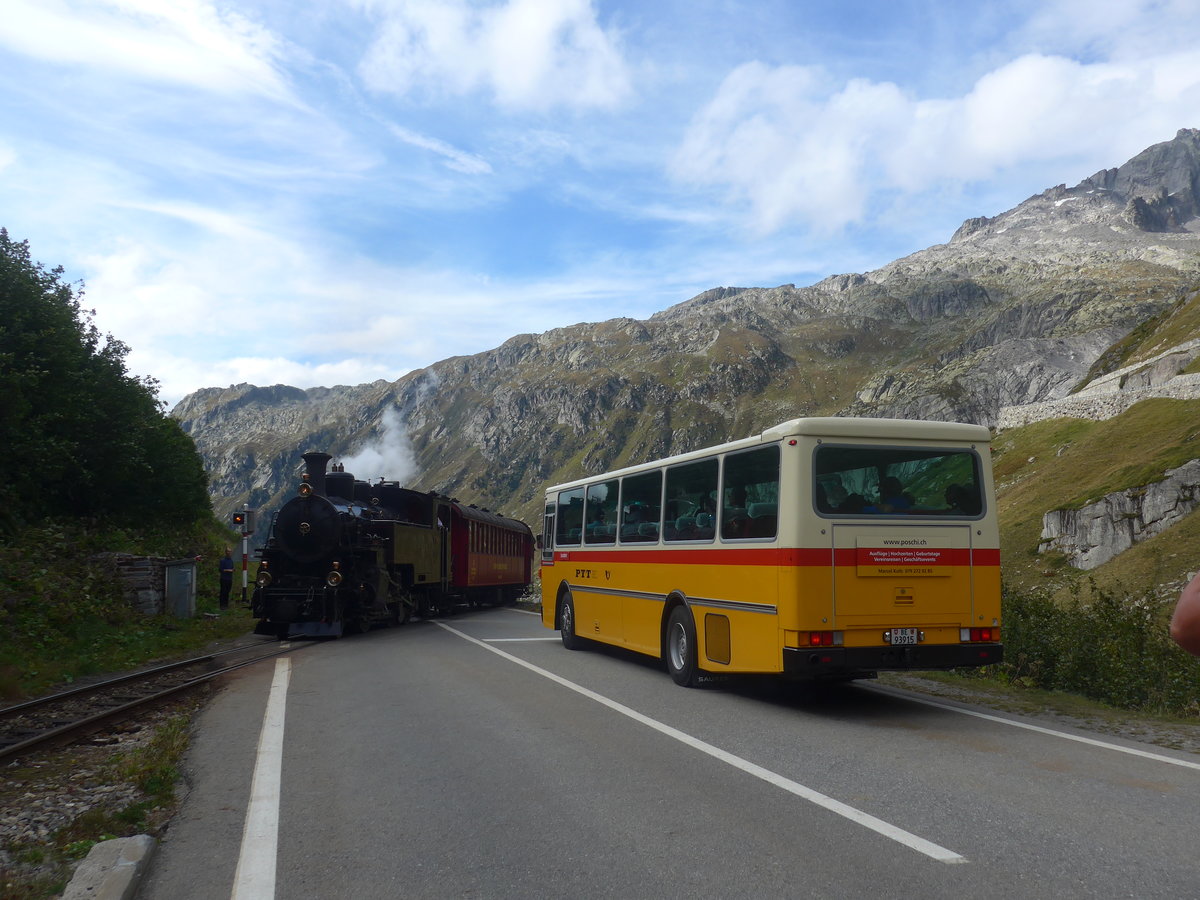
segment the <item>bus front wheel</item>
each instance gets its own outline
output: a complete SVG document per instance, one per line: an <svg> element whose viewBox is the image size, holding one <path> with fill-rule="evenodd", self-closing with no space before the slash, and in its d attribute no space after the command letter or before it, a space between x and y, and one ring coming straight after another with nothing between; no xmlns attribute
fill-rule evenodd
<svg viewBox="0 0 1200 900"><path fill-rule="evenodd" d="M562 598L559 616L559 627L562 644L566 649L573 650L582 649L585 641L576 634L576 616L571 595L568 591Z"/></svg>
<svg viewBox="0 0 1200 900"><path fill-rule="evenodd" d="M691 614L685 606L678 606L672 612L668 621L666 637L666 660L668 670L673 680L681 686L692 687L698 683L698 674L695 627Z"/></svg>

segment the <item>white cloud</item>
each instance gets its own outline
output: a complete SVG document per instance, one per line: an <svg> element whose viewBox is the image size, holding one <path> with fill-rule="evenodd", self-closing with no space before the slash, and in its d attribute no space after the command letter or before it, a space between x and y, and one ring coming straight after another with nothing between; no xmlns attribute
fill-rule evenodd
<svg viewBox="0 0 1200 900"><path fill-rule="evenodd" d="M377 36L358 67L361 77L371 90L401 94L418 93L435 97L463 95L482 90L490 92L501 108L542 111L557 107L606 108L619 104L630 92L630 75L620 51L618 34L600 27L590 0L513 0L480 8L459 0L419 0L398 4L359 0L359 7L378 14L382 21Z"/></svg>
<svg viewBox="0 0 1200 900"><path fill-rule="evenodd" d="M0 44L22 54L52 62L120 72L147 81L183 84L206 92L259 94L285 101L291 93L275 62L282 49L276 37L241 15L221 9L204 0L92 0L5 0L4 13L0 18Z"/></svg>
<svg viewBox="0 0 1200 900"><path fill-rule="evenodd" d="M773 68L757 62L739 66L724 81L714 98L693 120L672 163L673 174L681 181L726 187L735 203L749 205L752 230L767 234L797 218L821 230L834 230L862 217L872 185L864 176L886 148L878 141L911 115L911 104L894 85L853 81L833 92L821 71L810 67L785 66Z"/></svg>
<svg viewBox="0 0 1200 900"><path fill-rule="evenodd" d="M1031 17L1017 33L1018 39L1045 52L1122 61L1134 61L1187 50L1195 47L1197 31L1200 26L1200 6L1192 0L1106 0L1101 7L1092 0L1054 0L1034 5Z"/></svg>
<svg viewBox="0 0 1200 900"><path fill-rule="evenodd" d="M422 149L427 149L445 158L447 167L467 175L489 174L492 170L491 166L483 159L454 147L445 142L390 123L387 127L397 138L403 142Z"/></svg>
<svg viewBox="0 0 1200 900"><path fill-rule="evenodd" d="M397 379L412 369L449 356L481 352L520 332L535 332L588 317L577 311L580 297L599 298L600 307L634 291L635 285L589 271L570 279L493 281L469 272L374 260L325 246L301 225L276 219L255 219L193 205L154 206L158 219L124 221L104 249L80 258L87 289L83 306L96 309L96 325L104 332L111 332L131 347L127 362L132 374L154 376L160 383L160 396L170 407L199 386L248 382L306 387Z"/></svg>
<svg viewBox="0 0 1200 900"><path fill-rule="evenodd" d="M1010 166L1071 161L1083 166L1079 178L1124 159L1154 142L1171 138L1179 127L1195 125L1200 103L1200 50L1188 49L1138 60L1085 63L1057 56L1025 55L984 74L962 97L918 100L891 83L854 80L837 87L818 69L748 63L730 72L708 105L695 115L673 159L670 170L679 183L720 190L753 231L766 234L793 223L823 232L866 219L871 204L891 192L920 192L948 182L968 183L994 178Z"/></svg>

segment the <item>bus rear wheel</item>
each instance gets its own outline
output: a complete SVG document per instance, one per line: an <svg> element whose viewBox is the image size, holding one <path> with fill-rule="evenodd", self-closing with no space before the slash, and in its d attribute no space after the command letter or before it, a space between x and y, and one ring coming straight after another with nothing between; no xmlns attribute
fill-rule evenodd
<svg viewBox="0 0 1200 900"><path fill-rule="evenodd" d="M562 598L559 616L559 627L562 644L568 650L578 650L584 648L584 640L576 634L576 619L572 596L567 591Z"/></svg>
<svg viewBox="0 0 1200 900"><path fill-rule="evenodd" d="M666 664L672 679L679 685L687 687L697 686L698 680L698 672L695 629L692 617L688 609L682 605L676 607L669 617L666 634Z"/></svg>

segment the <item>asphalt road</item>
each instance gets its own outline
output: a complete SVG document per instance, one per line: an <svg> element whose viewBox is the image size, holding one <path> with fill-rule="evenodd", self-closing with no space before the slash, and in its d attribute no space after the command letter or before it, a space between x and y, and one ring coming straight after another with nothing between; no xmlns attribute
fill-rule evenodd
<svg viewBox="0 0 1200 900"><path fill-rule="evenodd" d="M189 795L156 855L139 896L149 898L636 897L1200 897L1200 757L864 683L817 692L783 693L753 682L727 681L692 690L678 688L654 663L613 650L566 651L533 615L504 608L324 643L293 656L284 677L268 662L229 683L204 714L188 760ZM270 740L259 745L273 682L277 720L267 730L282 749L276 800L270 789Z"/></svg>

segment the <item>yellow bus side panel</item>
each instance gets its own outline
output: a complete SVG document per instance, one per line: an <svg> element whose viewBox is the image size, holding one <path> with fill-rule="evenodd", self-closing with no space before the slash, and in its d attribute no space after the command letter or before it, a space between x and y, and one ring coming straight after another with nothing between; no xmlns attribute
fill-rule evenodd
<svg viewBox="0 0 1200 900"><path fill-rule="evenodd" d="M664 613L668 598L677 596L685 598L694 616L700 668L710 671L748 671L775 672L781 669L782 641L778 611L780 570L777 566L703 565L626 562L613 559L579 565L559 562L542 568L543 598L543 623L552 628L558 585L565 581L570 587L576 611L577 629L579 635L656 656L660 653ZM729 617L728 665L709 660L703 615L714 612ZM788 619L797 618L790 609ZM717 655L725 656L724 647Z"/></svg>

